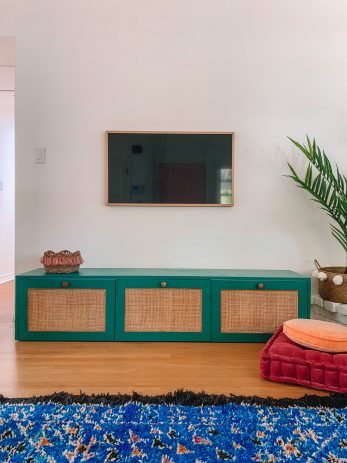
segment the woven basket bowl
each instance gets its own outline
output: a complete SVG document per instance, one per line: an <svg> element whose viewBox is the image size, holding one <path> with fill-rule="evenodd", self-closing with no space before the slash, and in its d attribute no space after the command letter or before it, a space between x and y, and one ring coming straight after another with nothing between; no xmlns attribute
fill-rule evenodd
<svg viewBox="0 0 347 463"><path fill-rule="evenodd" d="M337 303L347 304L347 274L344 275L345 267L322 267L318 270L326 273L328 278L324 281L319 281L319 288L318 286L319 294L322 299L333 302L339 302ZM334 285L333 278L337 275L341 275L344 281L342 285Z"/></svg>
<svg viewBox="0 0 347 463"><path fill-rule="evenodd" d="M40 261L44 266L45 271L48 273L73 273L78 271L80 266L84 262L80 254L80 251L73 252L66 250L61 251L57 253L50 250L45 252Z"/></svg>

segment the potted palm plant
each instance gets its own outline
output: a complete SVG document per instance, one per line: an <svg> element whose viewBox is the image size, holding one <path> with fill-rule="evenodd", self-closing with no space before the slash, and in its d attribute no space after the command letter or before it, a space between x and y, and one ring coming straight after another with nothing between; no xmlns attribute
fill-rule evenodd
<svg viewBox="0 0 347 463"><path fill-rule="evenodd" d="M306 144L302 144L290 138L290 140L308 160L308 165L303 176L299 175L289 162L288 165L291 173L287 176L294 180L298 186L309 192L312 197L329 216L333 220L330 224L332 235L340 244L347 255L347 180L345 175L343 175L337 165L333 167L331 162L324 151L317 145L315 139L311 140L307 135L306 140ZM319 278L319 294L323 299L335 302L347 303L347 267L321 267L316 260L315 262L317 269L313 272L313 276Z"/></svg>

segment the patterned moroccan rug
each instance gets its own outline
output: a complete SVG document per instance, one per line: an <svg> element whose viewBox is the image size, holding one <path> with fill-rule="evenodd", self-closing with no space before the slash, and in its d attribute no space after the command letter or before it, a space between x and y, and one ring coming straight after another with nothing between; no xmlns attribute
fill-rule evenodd
<svg viewBox="0 0 347 463"><path fill-rule="evenodd" d="M172 394L154 397L141 396L135 393L131 396L118 395L76 396L64 393L59 393L49 396L20 399L6 399L0 395L0 462L37 463L119 462L202 463L235 461L239 463L263 462L270 463L289 462L334 463L347 462L347 395L333 395L325 397L307 396L297 400L284 399L280 400L199 394L183 391L178 391Z"/></svg>

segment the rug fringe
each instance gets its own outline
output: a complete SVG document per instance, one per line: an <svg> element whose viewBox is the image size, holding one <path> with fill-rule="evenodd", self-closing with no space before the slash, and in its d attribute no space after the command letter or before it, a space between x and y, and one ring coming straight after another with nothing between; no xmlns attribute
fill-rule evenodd
<svg viewBox="0 0 347 463"><path fill-rule="evenodd" d="M180 389L173 392L161 395L152 396L144 395L134 392L130 395L124 394L94 394L88 395L81 392L78 394L72 394L65 392L56 392L51 395L36 396L19 398L7 398L0 394L0 404L13 404L20 403L25 404L54 403L63 405L76 404L100 404L113 406L118 405L122 405L131 402L146 404L158 404L194 406L204 406L208 405L213 406L224 405L232 403L276 407L284 408L293 406L310 407L347 408L347 394L333 393L327 396L307 395L297 399L287 398L276 399L271 397L263 398L256 396L219 395L213 394L208 394L204 392L197 393L187 390Z"/></svg>

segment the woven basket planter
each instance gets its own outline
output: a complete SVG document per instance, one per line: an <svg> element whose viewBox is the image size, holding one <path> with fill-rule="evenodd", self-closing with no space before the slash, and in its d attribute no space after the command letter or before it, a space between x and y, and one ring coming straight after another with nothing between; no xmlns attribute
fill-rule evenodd
<svg viewBox="0 0 347 463"><path fill-rule="evenodd" d="M324 280L319 280L319 286L318 288L320 297L325 300L338 303L347 304L347 274L345 274L345 267L319 267L319 271L326 273L328 279ZM340 275L343 279L343 283L340 285L334 285L333 279L336 275Z"/></svg>
<svg viewBox="0 0 347 463"><path fill-rule="evenodd" d="M80 265L84 262L81 256L80 251L72 252L65 250L56 253L50 250L45 252L40 261L44 266L46 273L69 273L78 272Z"/></svg>

